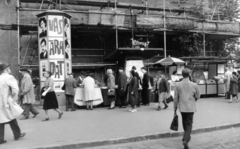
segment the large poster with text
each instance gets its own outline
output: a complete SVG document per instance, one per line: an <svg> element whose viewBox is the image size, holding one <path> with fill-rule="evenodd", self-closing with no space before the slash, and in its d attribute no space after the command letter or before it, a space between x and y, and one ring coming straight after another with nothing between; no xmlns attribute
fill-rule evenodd
<svg viewBox="0 0 240 149"><path fill-rule="evenodd" d="M63 17L61 16L57 16L49 15L48 18L48 36L55 37L63 37Z"/></svg>
<svg viewBox="0 0 240 149"><path fill-rule="evenodd" d="M64 59L64 45L63 38L53 38L49 37L48 43L49 51L49 58L52 59Z"/></svg>
<svg viewBox="0 0 240 149"><path fill-rule="evenodd" d="M44 76L44 72L49 70L49 68L48 61L40 61L40 80L42 81L46 81L46 78Z"/></svg>
<svg viewBox="0 0 240 149"><path fill-rule="evenodd" d="M55 81L63 81L65 77L65 76L64 72L65 68L64 60L49 60L49 64L50 70L51 71L53 75L52 76Z"/></svg>

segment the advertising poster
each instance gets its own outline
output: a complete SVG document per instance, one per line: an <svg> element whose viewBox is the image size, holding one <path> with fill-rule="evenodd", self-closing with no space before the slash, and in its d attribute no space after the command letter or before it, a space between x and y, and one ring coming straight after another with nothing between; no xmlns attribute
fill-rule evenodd
<svg viewBox="0 0 240 149"><path fill-rule="evenodd" d="M54 38L49 37L48 43L49 53L49 59L64 59L64 43L63 38L56 38L52 37Z"/></svg>
<svg viewBox="0 0 240 149"><path fill-rule="evenodd" d="M70 25L71 27L70 23L70 19L69 19L65 17L64 18L64 37L69 39L71 37L70 34Z"/></svg>
<svg viewBox="0 0 240 149"><path fill-rule="evenodd" d="M63 81L65 77L65 72L64 74L65 68L64 60L49 60L49 67L51 68L49 68L53 75L52 74L52 78L56 81Z"/></svg>
<svg viewBox="0 0 240 149"><path fill-rule="evenodd" d="M67 77L67 74L71 73L72 71L71 67L72 69L71 62L69 61L65 61L66 75Z"/></svg>
<svg viewBox="0 0 240 149"><path fill-rule="evenodd" d="M49 68L48 61L40 61L40 81L46 81L46 78L44 76L44 72L49 70Z"/></svg>
<svg viewBox="0 0 240 149"><path fill-rule="evenodd" d="M70 40L69 39L65 39L65 59L69 59L70 61L71 57L71 49Z"/></svg>
<svg viewBox="0 0 240 149"><path fill-rule="evenodd" d="M63 17L61 16L57 16L49 15L48 18L48 36L51 37L49 36L54 37L63 37L64 32L63 27Z"/></svg>
<svg viewBox="0 0 240 149"><path fill-rule="evenodd" d="M39 38L47 37L47 21L46 17L43 17L39 18L38 24L38 28Z"/></svg>
<svg viewBox="0 0 240 149"><path fill-rule="evenodd" d="M44 60L48 59L48 54L49 56L47 45L47 38L41 38L39 41L39 58L40 60Z"/></svg>
<svg viewBox="0 0 240 149"><path fill-rule="evenodd" d="M143 74L141 70L139 70L143 67L144 67L143 61L141 60L127 60L126 63L125 71L127 76L130 77L130 71L132 70L132 66L134 66L138 69L136 70L141 78L143 77Z"/></svg>

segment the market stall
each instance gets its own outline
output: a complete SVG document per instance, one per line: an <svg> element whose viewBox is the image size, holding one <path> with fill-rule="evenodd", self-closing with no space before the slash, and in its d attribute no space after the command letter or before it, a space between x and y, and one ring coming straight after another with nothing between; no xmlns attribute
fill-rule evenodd
<svg viewBox="0 0 240 149"><path fill-rule="evenodd" d="M192 72L191 75L192 81L197 83L200 91L201 95L205 97L213 96L217 96L220 94L225 94L225 90L224 77L225 69L227 65L228 61L232 60L231 58L213 57L182 57L188 64L184 67L186 67L190 68Z"/></svg>
<svg viewBox="0 0 240 149"><path fill-rule="evenodd" d="M76 90L75 96L74 99L74 103L78 105L78 106L82 106L86 105L86 104L84 100L84 91L82 87L78 87ZM94 91L94 95L95 99L93 102L93 106L96 106L101 104L102 102L103 104L103 99L101 89L102 88L96 87Z"/></svg>

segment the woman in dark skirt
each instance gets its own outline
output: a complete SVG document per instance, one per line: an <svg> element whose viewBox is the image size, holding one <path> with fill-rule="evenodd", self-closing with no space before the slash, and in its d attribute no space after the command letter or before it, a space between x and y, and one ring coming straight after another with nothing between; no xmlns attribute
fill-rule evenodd
<svg viewBox="0 0 240 149"><path fill-rule="evenodd" d="M138 85L138 84L137 80L138 82L138 80L136 76L136 73L132 70L131 72L130 70L130 75L131 79L129 83L129 89L128 94L129 92L129 98L132 109L128 110L131 112L137 112L136 106L137 102Z"/></svg>
<svg viewBox="0 0 240 149"><path fill-rule="evenodd" d="M60 119L62 117L63 113L64 112L61 112L58 108L58 103L56 95L54 91L54 81L52 77L51 79L51 72L47 71L44 73L44 77L47 79L45 83L45 89L43 93L42 94L43 97L44 95L44 99L43 108L45 111L45 115L46 115L45 119L41 120L43 121L47 121L49 120L48 111L50 109L56 110L55 111L59 114L58 118Z"/></svg>

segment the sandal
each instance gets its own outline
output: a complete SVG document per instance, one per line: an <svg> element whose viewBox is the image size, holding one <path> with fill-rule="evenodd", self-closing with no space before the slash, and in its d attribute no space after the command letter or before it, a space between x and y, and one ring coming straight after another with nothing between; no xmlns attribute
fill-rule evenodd
<svg viewBox="0 0 240 149"><path fill-rule="evenodd" d="M49 118L46 118L41 121L45 122L43 121L49 121Z"/></svg>
<svg viewBox="0 0 240 149"><path fill-rule="evenodd" d="M63 113L62 111L59 115L58 119L60 119L62 117Z"/></svg>

